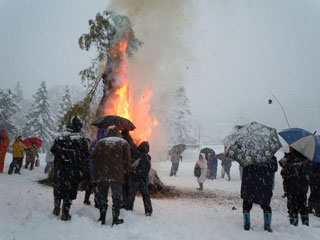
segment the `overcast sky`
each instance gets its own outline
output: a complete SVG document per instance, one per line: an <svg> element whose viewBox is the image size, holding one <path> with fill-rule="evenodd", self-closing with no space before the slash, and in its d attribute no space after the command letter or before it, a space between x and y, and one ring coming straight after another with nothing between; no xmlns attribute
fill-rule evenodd
<svg viewBox="0 0 320 240"><path fill-rule="evenodd" d="M253 120L275 124L278 129L287 127L281 108L275 101L271 106L266 103L273 93L284 106L292 126L298 126L320 131L320 82L319 49L320 37L320 0L199 0L194 2L195 13L193 24L187 27L187 31L180 36L189 53L181 63L180 68L183 74L192 111L202 129L212 130L214 125L218 135L224 135L230 124ZM80 85L79 71L88 66L93 54L80 50L77 41L81 34L88 31L88 20L106 8L108 0L67 0L63 1L35 0L0 0L0 27L1 31L0 46L0 56L1 88L14 86L17 81L21 83L26 96L31 97L39 86L41 80L45 80L49 87L57 84Z"/></svg>

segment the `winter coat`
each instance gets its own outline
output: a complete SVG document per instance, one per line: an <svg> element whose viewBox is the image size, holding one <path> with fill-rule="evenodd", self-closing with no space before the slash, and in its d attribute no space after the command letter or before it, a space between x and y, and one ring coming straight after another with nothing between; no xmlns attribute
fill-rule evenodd
<svg viewBox="0 0 320 240"><path fill-rule="evenodd" d="M202 155L202 159L199 157L198 161L196 163L200 168L201 169L201 173L200 177L197 178L198 183L204 183L206 179L207 169L207 160L205 158L205 154L203 153L199 153Z"/></svg>
<svg viewBox="0 0 320 240"><path fill-rule="evenodd" d="M230 170L230 169L232 165L232 159L228 158L223 159L225 160L221 160L221 165L226 171Z"/></svg>
<svg viewBox="0 0 320 240"><path fill-rule="evenodd" d="M283 186L285 190L288 194L300 195L307 194L308 191L309 179L308 177L310 169L310 162L312 162L294 149L292 152L286 153L284 157L280 162L282 169L281 174L283 178Z"/></svg>
<svg viewBox="0 0 320 240"><path fill-rule="evenodd" d="M26 163L30 163L34 164L36 156L38 158L39 158L38 149L37 150L36 146L31 146L27 148L26 153Z"/></svg>
<svg viewBox="0 0 320 240"><path fill-rule="evenodd" d="M20 137L16 135L15 140L12 147L13 158L23 158L24 156L24 152L26 149L25 145L21 142L21 140L17 139Z"/></svg>
<svg viewBox="0 0 320 240"><path fill-rule="evenodd" d="M210 175L216 175L217 173L217 164L218 162L215 152L213 152L208 161L208 168L210 171Z"/></svg>
<svg viewBox="0 0 320 240"><path fill-rule="evenodd" d="M124 183L124 174L131 171L131 160L130 147L126 140L122 139L120 134L115 126L110 126L107 131L107 137L100 140L98 142L94 148L91 153L91 157L93 166L93 179L95 182L106 181L114 181Z"/></svg>
<svg viewBox="0 0 320 240"><path fill-rule="evenodd" d="M173 151L171 154L171 162L174 164L179 164L181 158L181 154L177 151Z"/></svg>
<svg viewBox="0 0 320 240"><path fill-rule="evenodd" d="M133 172L132 175L132 180L134 181L141 182L141 181L147 183L149 180L149 173L151 166L151 156L148 154L149 150L149 146L148 142L143 142L139 145L138 149L139 151L138 155L138 159L135 160L132 165Z"/></svg>
<svg viewBox="0 0 320 240"><path fill-rule="evenodd" d="M244 167L243 169L241 187L241 198L246 201L252 203L269 206L273 194L274 174L278 168L277 161L276 157L272 157L270 161L267 163L252 164Z"/></svg>
<svg viewBox="0 0 320 240"><path fill-rule="evenodd" d="M81 124L73 118L71 126L69 125L67 129L68 132L64 133L56 138L52 147L51 150L54 156L54 196L61 199L69 199L71 200L76 199L78 187L82 174L82 165L85 160L88 156L88 147L86 139L79 134L82 124Z"/></svg>
<svg viewBox="0 0 320 240"><path fill-rule="evenodd" d="M7 135L5 130L0 130L0 174L3 170L4 164L6 152L8 147L10 144L10 140Z"/></svg>

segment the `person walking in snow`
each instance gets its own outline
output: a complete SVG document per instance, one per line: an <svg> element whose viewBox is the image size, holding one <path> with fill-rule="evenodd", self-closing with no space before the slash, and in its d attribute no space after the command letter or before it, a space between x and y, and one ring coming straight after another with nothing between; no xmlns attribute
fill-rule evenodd
<svg viewBox="0 0 320 240"><path fill-rule="evenodd" d="M117 224L121 224L125 221L119 218L120 212L120 208L122 208L123 204L122 184L124 183L125 174L131 172L131 158L130 147L127 141L122 138L118 130L114 125L107 128L107 137L99 140L91 153L91 158L93 166L93 179L97 184L96 201L100 211L100 218L101 224L105 224L105 221L108 204L108 196L109 186L111 187L113 207L112 208L112 217L113 215L112 225Z"/></svg>
<svg viewBox="0 0 320 240"><path fill-rule="evenodd" d="M22 142L21 136L15 136L15 139L12 148L13 159L9 167L9 169L8 174L12 174L13 170L15 170L15 173L20 174L20 170L22 166L24 156L24 152L27 148L26 147Z"/></svg>
<svg viewBox="0 0 320 240"><path fill-rule="evenodd" d="M171 159L172 165L171 169L170 176L176 176L176 174L178 170L180 161L182 161L182 157L180 152L178 148L175 148L173 152L171 154Z"/></svg>
<svg viewBox="0 0 320 240"><path fill-rule="evenodd" d="M203 183L205 182L207 173L207 160L205 159L205 155L204 153L200 153L199 156L199 158L196 163L195 168L199 168L201 169L201 173L199 177L197 177L197 179L199 186L198 190L203 190Z"/></svg>
<svg viewBox="0 0 320 240"><path fill-rule="evenodd" d="M62 134L56 138L52 147L51 150L54 156L54 188L53 192L54 196L54 207L53 214L59 217L61 201L63 200L61 216L61 220L66 221L71 219L71 215L69 213L72 202L77 196L78 186L82 176L82 166L88 155L88 147L86 139L79 134L82 127L82 123L78 117L74 116L72 118L67 126L67 133Z"/></svg>
<svg viewBox="0 0 320 240"><path fill-rule="evenodd" d="M10 140L7 135L5 130L0 130L0 173L4 172L3 171L5 159L6 151L10 144Z"/></svg>
<svg viewBox="0 0 320 240"><path fill-rule="evenodd" d="M241 187L241 197L243 200L243 208L244 230L250 230L251 221L250 220L250 212L254 203L259 205L263 209L264 215L264 231L272 232L271 224L272 214L272 210L270 204L273 193L273 177L278 168L276 156L273 156L268 162L248 165L243 168Z"/></svg>
<svg viewBox="0 0 320 240"><path fill-rule="evenodd" d="M309 177L310 184L310 194L308 200L308 212L310 213L315 213L313 214L317 217L320 217L320 163L318 162L310 162L311 165Z"/></svg>
<svg viewBox="0 0 320 240"><path fill-rule="evenodd" d="M35 143L32 143L31 146L28 147L26 151L26 161L25 168L27 169L30 163L30 170L33 170L34 165L36 158L39 159L38 149L37 148Z"/></svg>
<svg viewBox="0 0 320 240"><path fill-rule="evenodd" d="M45 174L49 173L50 170L53 164L54 160L54 156L50 150L53 144L52 145L51 143L50 148L47 149L46 153L45 162L46 160L46 165L44 171L44 173L47 173Z"/></svg>
<svg viewBox="0 0 320 240"><path fill-rule="evenodd" d="M289 147L289 153L285 153L284 159L281 160L281 166L286 170L281 172L283 179L284 188L287 196L287 205L289 217L289 222L291 225L298 226L298 217L300 212L301 217L301 221L303 225L309 225L309 219L307 205L307 195L309 184L309 179L308 177L310 169L310 162L307 158L297 151L291 147Z"/></svg>
<svg viewBox="0 0 320 240"><path fill-rule="evenodd" d="M143 200L145 212L145 216L151 216L152 212L152 205L150 197L148 188L149 178L149 173L151 166L151 156L148 154L149 150L149 144L146 140L140 144L138 148L139 152L138 159L133 162L132 166L133 172L131 176L131 183L130 192L128 200L128 210L133 210L134 203L137 190L139 189L141 193Z"/></svg>

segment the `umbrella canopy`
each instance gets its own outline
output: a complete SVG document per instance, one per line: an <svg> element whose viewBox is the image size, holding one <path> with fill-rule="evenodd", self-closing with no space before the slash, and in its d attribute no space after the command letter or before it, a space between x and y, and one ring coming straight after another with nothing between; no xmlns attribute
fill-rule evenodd
<svg viewBox="0 0 320 240"><path fill-rule="evenodd" d="M256 122L252 122L244 125L235 126L233 130L224 140L224 144L226 151L226 157L237 161L240 165L244 166L252 164L265 162L269 161L274 154L281 148L281 144L278 137L275 129L261 124Z"/></svg>
<svg viewBox="0 0 320 240"><path fill-rule="evenodd" d="M316 162L320 162L320 136L318 135L313 134L310 132L306 130L299 128L289 128L279 132L279 135L287 142L289 146L295 149L309 159Z"/></svg>
<svg viewBox="0 0 320 240"><path fill-rule="evenodd" d="M179 154L181 154L186 148L186 144L180 144L173 146L169 151L169 155L172 155L170 154L178 149Z"/></svg>
<svg viewBox="0 0 320 240"><path fill-rule="evenodd" d="M214 150L210 148L207 147L202 149L201 148L200 153L204 153L205 154L205 158L208 160L209 160L208 157L209 153L213 154L214 152Z"/></svg>
<svg viewBox="0 0 320 240"><path fill-rule="evenodd" d="M107 129L110 126L114 125L120 130L127 129L131 131L135 129L136 128L133 123L129 120L125 118L119 116L113 115L109 115L107 116L106 116L99 118L94 122L91 125L95 126L99 128L103 128Z"/></svg>
<svg viewBox="0 0 320 240"><path fill-rule="evenodd" d="M222 161L225 160L225 154L224 153L220 153L216 155L217 158Z"/></svg>
<svg viewBox="0 0 320 240"><path fill-rule="evenodd" d="M31 146L32 144L36 144L36 147L39 148L42 146L42 140L38 138L34 137L29 137L31 138L27 138L22 141L23 144L27 147Z"/></svg>

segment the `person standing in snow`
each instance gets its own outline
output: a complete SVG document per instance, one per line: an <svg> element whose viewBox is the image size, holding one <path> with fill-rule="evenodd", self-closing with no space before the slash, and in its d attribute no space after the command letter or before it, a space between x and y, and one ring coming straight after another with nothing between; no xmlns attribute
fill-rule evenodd
<svg viewBox="0 0 320 240"><path fill-rule="evenodd" d="M112 209L112 217L113 215L112 225L117 224L121 224L125 221L119 218L120 210L123 205L123 199L122 186L124 182L125 174L131 172L131 158L130 147L127 141L122 138L118 130L114 125L107 128L107 137L99 140L91 153L91 158L93 166L93 179L97 184L96 201L100 211L100 218L101 224L105 224L105 221L108 204L108 196L109 186L111 187L113 204Z"/></svg>
<svg viewBox="0 0 320 240"><path fill-rule="evenodd" d="M221 160L221 168L222 166L221 173L221 177L224 178L225 174L227 174L228 180L229 182L231 179L230 171L232 164L232 159L226 158L225 156L225 158Z"/></svg>
<svg viewBox="0 0 320 240"><path fill-rule="evenodd" d="M8 174L12 174L12 173L15 168L15 173L20 174L20 170L22 166L24 156L24 152L26 149L26 147L22 142L21 136L16 136L12 148L13 159L9 167L9 169Z"/></svg>
<svg viewBox="0 0 320 240"><path fill-rule="evenodd" d="M310 195L308 201L308 212L312 214L314 209L314 214L316 217L320 217L320 163L318 162L310 162L311 166L309 178L310 182Z"/></svg>
<svg viewBox="0 0 320 240"><path fill-rule="evenodd" d="M93 190L94 189L96 188L96 184L93 181L93 165L91 157L91 153L98 142L101 139L106 137L106 133L105 129L98 128L96 139L91 143L89 150L89 155L88 159L90 172L90 182L88 186L87 185L85 195L84 204L89 205L91 204L90 200L90 196ZM96 194L95 196L95 207L99 209L98 203L96 199Z"/></svg>
<svg viewBox="0 0 320 240"><path fill-rule="evenodd" d="M30 170L33 170L34 165L36 158L38 159L39 157L38 150L35 143L32 143L31 146L28 147L26 151L26 162L25 166L26 170L28 168L29 164L31 164L30 166Z"/></svg>
<svg viewBox="0 0 320 240"><path fill-rule="evenodd" d="M45 162L46 160L46 165L44 171L44 173L47 173L45 174L49 173L50 170L54 161L54 156L50 150L52 146L52 145L51 143L50 148L47 149L46 153Z"/></svg>
<svg viewBox="0 0 320 240"><path fill-rule="evenodd" d="M208 178L212 180L215 179L216 179L217 175L217 162L218 162L215 152L213 151L214 152L209 152L208 155L208 159L206 159L208 163Z"/></svg>
<svg viewBox="0 0 320 240"><path fill-rule="evenodd" d="M52 147L51 150L54 156L54 207L53 214L59 217L61 201L63 200L61 218L61 220L66 221L71 219L69 212L72 202L72 200L76 199L78 189L78 185L82 176L82 166L88 155L88 147L86 139L79 134L82 127L82 123L78 117L73 116L67 127L67 132L62 134L56 138Z"/></svg>
<svg viewBox="0 0 320 240"><path fill-rule="evenodd" d="M284 159L281 160L281 166L286 170L281 172L283 179L284 188L287 196L287 205L289 217L289 222L291 225L298 226L298 217L300 212L301 217L301 221L303 225L309 225L309 219L307 205L307 195L309 184L309 179L308 177L310 169L310 162L307 158L297 151L291 147L289 147L289 153L285 153Z"/></svg>
<svg viewBox="0 0 320 240"><path fill-rule="evenodd" d="M10 140L7 135L5 130L0 130L0 173L4 172L3 171L5 159L6 151L10 144Z"/></svg>
<svg viewBox="0 0 320 240"><path fill-rule="evenodd" d="M124 139L129 143L131 155L131 163L133 163L139 156L139 151L137 146L134 142L132 138L129 133L128 129L124 128L121 132L122 138ZM124 203L123 207L128 210L128 206L127 205L129 204L128 200L130 192L131 186L131 177L132 177L130 173L126 173L125 176L123 187L123 203Z"/></svg>
<svg viewBox="0 0 320 240"><path fill-rule="evenodd" d="M271 224L272 214L272 210L270 206L271 199L273 194L273 177L278 168L277 161L276 157L273 156L269 162L249 165L243 168L241 187L241 197L243 200L243 208L244 230L250 230L250 212L254 203L259 205L263 209L264 215L264 231L272 232Z"/></svg>
<svg viewBox="0 0 320 240"><path fill-rule="evenodd" d="M171 154L171 159L172 165L171 169L170 176L176 176L176 174L178 170L179 166L179 162L182 161L182 157L180 152L178 148L175 148L173 152Z"/></svg>
<svg viewBox="0 0 320 240"><path fill-rule="evenodd" d="M205 155L204 153L200 153L199 156L199 158L196 163L195 168L199 168L201 169L201 173L199 177L197 177L197 179L199 186L198 190L203 190L203 183L205 182L207 173L207 160L205 159Z"/></svg>
<svg viewBox="0 0 320 240"><path fill-rule="evenodd" d="M133 162L132 167L133 171L131 179L132 179L128 201L128 210L133 210L134 203L137 190L139 189L141 193L143 200L145 212L145 216L151 216L152 212L152 205L150 197L148 188L149 178L149 173L151 166L151 156L148 154L149 150L149 144L146 140L140 144L138 148L139 152L138 159Z"/></svg>

